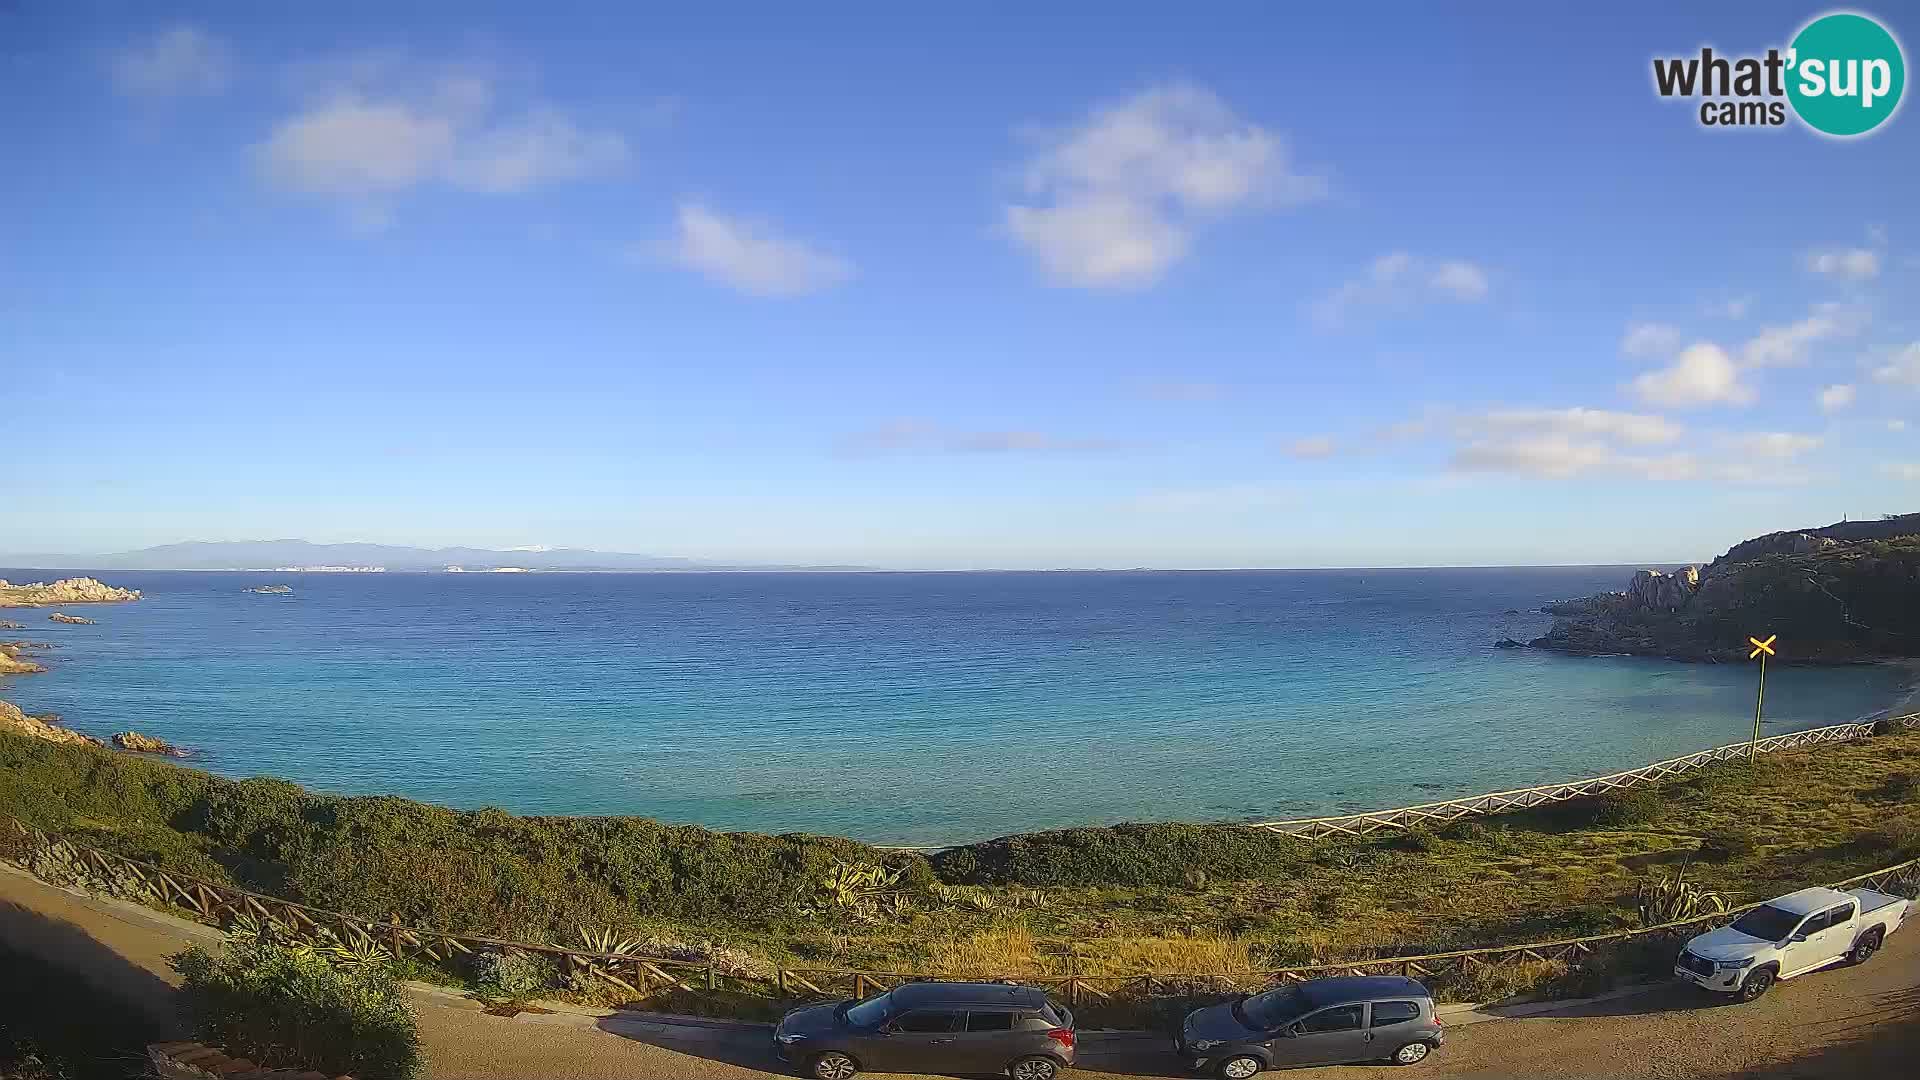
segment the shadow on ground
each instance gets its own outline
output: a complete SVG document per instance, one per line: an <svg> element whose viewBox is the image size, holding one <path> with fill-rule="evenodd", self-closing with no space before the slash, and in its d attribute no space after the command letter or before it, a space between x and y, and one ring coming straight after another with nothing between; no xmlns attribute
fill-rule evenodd
<svg viewBox="0 0 1920 1080"><path fill-rule="evenodd" d="M182 1032L175 1015L175 990L157 976L119 956L75 925L8 902L0 902L0 1075L40 1075L85 1080L145 1075L144 1045L178 1036Z"/></svg>
<svg viewBox="0 0 1920 1080"><path fill-rule="evenodd" d="M1819 1034L1832 1042L1792 1061L1767 1068L1718 1074L1698 1080L1855 1080L1859 1078L1911 1076L1920 1057L1920 982L1906 988L1877 995L1858 1013L1819 1024Z"/></svg>

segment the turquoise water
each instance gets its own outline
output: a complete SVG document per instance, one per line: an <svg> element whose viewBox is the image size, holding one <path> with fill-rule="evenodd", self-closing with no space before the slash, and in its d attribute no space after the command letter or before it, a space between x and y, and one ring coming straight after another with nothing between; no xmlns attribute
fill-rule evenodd
<svg viewBox="0 0 1920 1080"><path fill-rule="evenodd" d="M1753 669L1492 649L1496 637L1537 635L1551 620L1530 612L1545 601L1621 585L1632 568L1565 568L1178 573L428 575L108 573L111 582L147 591L140 603L85 608L98 626L60 626L34 611L12 613L29 637L57 642L49 673L4 681L4 694L30 711L53 711L93 735L134 728L197 750L199 766L230 776L267 774L342 793L393 793L461 807L492 805L523 813L635 814L720 828L845 834L879 842L937 844L1051 827L1126 821L1267 819L1384 807L1600 773L1747 737L1752 722ZM1904 690L1906 670L1890 666L1819 669L1775 666L1768 675L1769 733L1852 720L1887 708ZM244 586L286 580L291 596L246 595ZM0 571L15 581L48 579L53 571Z"/></svg>

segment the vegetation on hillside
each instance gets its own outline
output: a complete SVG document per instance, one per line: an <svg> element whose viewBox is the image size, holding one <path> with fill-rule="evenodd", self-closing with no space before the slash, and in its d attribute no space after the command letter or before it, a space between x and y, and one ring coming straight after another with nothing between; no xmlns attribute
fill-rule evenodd
<svg viewBox="0 0 1920 1080"><path fill-rule="evenodd" d="M398 799L325 797L275 780L229 781L160 761L0 735L0 812L128 857L355 915L500 937L574 944L616 931L641 951L689 958L726 955L728 970L766 972L772 965L1005 976L1236 971L1600 933L1641 925L1642 883L1666 873L1738 902L1920 856L1920 732L1774 755L1697 772L1660 785L1423 831L1310 842L1231 825L1137 825L1049 832L980 843L921 858L825 837L726 834L629 818L520 818L494 810L459 812Z"/></svg>

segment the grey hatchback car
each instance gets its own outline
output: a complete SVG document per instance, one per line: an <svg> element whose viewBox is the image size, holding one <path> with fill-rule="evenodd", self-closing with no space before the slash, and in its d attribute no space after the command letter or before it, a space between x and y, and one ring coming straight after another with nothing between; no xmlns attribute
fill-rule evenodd
<svg viewBox="0 0 1920 1080"><path fill-rule="evenodd" d="M1380 1061L1409 1065L1422 1061L1443 1043L1444 1033L1428 989L1412 979L1396 976L1329 978L1309 981L1195 1011L1187 1015L1175 1042L1175 1052L1195 1071L1211 1070L1226 1080L1244 1080L1268 1068Z"/></svg>
<svg viewBox="0 0 1920 1080"><path fill-rule="evenodd" d="M1072 1014L1035 988L999 983L914 982L866 999L809 1006L787 1013L773 1032L774 1051L784 1061L798 1065L814 1080L847 1080L862 1069L886 1072L1003 1074L1015 1080L1051 1080L1075 1059L1075 1032Z"/></svg>

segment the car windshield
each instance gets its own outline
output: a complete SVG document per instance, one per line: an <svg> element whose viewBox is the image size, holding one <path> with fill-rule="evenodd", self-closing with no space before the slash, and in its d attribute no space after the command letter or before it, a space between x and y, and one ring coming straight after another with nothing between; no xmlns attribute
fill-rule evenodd
<svg viewBox="0 0 1920 1080"><path fill-rule="evenodd" d="M1748 912L1733 923L1732 928L1741 933L1761 940L1778 942L1785 939L1799 923L1803 916L1767 905L1763 905Z"/></svg>
<svg viewBox="0 0 1920 1080"><path fill-rule="evenodd" d="M1236 1018L1250 1028L1260 1030L1277 1029L1308 1010L1308 1004L1299 989L1290 987L1250 997L1235 1007Z"/></svg>
<svg viewBox="0 0 1920 1080"><path fill-rule="evenodd" d="M844 1013L844 1017L851 1026L862 1028L876 1027L888 1017L890 1003L888 995L883 993L869 998L849 1006Z"/></svg>

